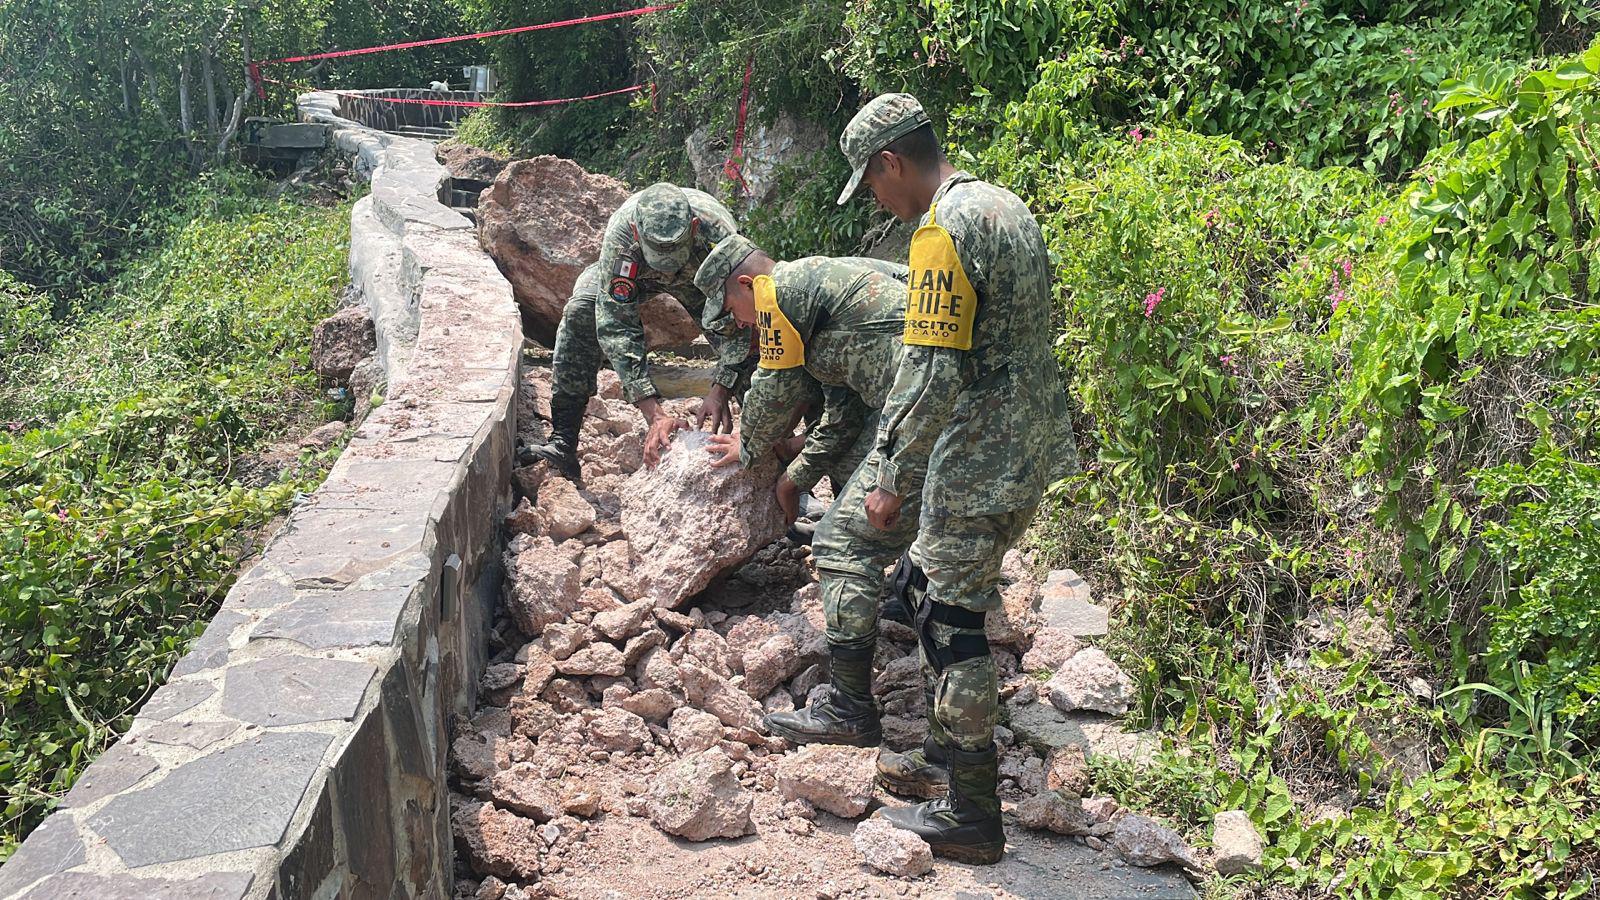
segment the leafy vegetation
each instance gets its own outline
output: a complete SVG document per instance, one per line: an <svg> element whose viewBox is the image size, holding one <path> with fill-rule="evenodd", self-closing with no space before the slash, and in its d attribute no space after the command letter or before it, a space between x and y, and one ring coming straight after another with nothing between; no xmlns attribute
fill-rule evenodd
<svg viewBox="0 0 1600 900"><path fill-rule="evenodd" d="M307 356L311 325L329 310L344 276L348 206L316 206L271 193L266 182L226 169L190 188L172 211L147 222L164 233L156 248L135 259L104 292L61 319L51 318L49 301L10 282L0 285L11 303L0 309L0 477L0 761L0 857L4 857L92 758L114 738L213 614L256 530L321 477L310 458L282 467L261 464L255 453L320 410Z"/></svg>
<svg viewBox="0 0 1600 900"><path fill-rule="evenodd" d="M925 101L960 164L1021 194L1040 217L1057 269L1059 354L1072 391L1085 473L1060 486L1033 539L1050 562L1071 562L1121 603L1110 646L1141 685L1140 715L1167 737L1153 768L1100 765L1098 787L1185 823L1198 841L1215 811L1246 808L1272 843L1262 872L1211 885L1217 895L1305 892L1357 897L1578 897L1600 888L1594 773L1600 736L1596 494L1596 184L1597 17L1580 3L1333 0L1140 4L1116 0L830 2L787 11L706 1L641 20L629 54L634 72L657 80L661 103L595 111L588 129L608 142L541 145L638 178L692 178L678 149L694 128L728 134L745 60L751 59L758 120L797 114L834 133L866 95L908 89ZM746 230L786 253L854 252L879 232L865 209L832 207L840 159L797 160L780 208L751 211ZM539 124L504 129L482 119L474 128L517 149Z"/></svg>

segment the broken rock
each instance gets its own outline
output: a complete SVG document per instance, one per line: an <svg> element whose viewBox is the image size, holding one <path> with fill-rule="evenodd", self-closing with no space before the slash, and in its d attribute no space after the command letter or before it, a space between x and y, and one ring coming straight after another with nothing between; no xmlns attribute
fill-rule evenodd
<svg viewBox="0 0 1600 900"><path fill-rule="evenodd" d="M777 766L777 787L785 799L802 800L842 818L853 818L861 815L872 798L878 752L876 748L860 748L826 744L812 744L782 758Z"/></svg>
<svg viewBox="0 0 1600 900"><path fill-rule="evenodd" d="M1096 823L1093 816L1084 809L1080 800L1076 795L1068 795L1052 790L1024 800L1017 808L1017 821L1025 827L1036 830L1048 830L1062 835L1079 836L1090 834Z"/></svg>
<svg viewBox="0 0 1600 900"><path fill-rule="evenodd" d="M1080 650L1081 644L1074 636L1064 629L1053 627L1042 627L1034 633L1032 647L1024 654L1021 665L1025 672L1054 672Z"/></svg>
<svg viewBox="0 0 1600 900"><path fill-rule="evenodd" d="M529 636L539 635L545 626L564 621L569 613L576 608L579 592L579 568L568 553L555 546L548 538L533 538L519 551L508 550L505 596L507 610L520 631Z"/></svg>
<svg viewBox="0 0 1600 900"><path fill-rule="evenodd" d="M888 875L899 877L917 877L932 870L933 860L930 846L914 833L896 828L885 819L874 817L859 824L852 837L852 843L864 862L873 868Z"/></svg>
<svg viewBox="0 0 1600 900"><path fill-rule="evenodd" d="M704 432L680 433L655 470L642 469L630 476L623 489L621 517L624 532L637 555L651 564L636 571L643 589L641 595L664 607L675 607L708 585L713 579L745 562L758 550L781 537L787 528L771 487L778 474L776 458L768 454L756 468L714 467L705 448L710 436Z"/></svg>
<svg viewBox="0 0 1600 900"><path fill-rule="evenodd" d="M690 703L710 713L728 727L758 727L762 714L759 702L724 678L709 670L692 662L685 661L678 666L678 673L682 679L684 691Z"/></svg>
<svg viewBox="0 0 1600 900"><path fill-rule="evenodd" d="M1087 710L1119 715L1127 712L1134 693L1133 683L1124 671L1102 651L1097 648L1089 648L1075 654L1057 670L1046 686L1052 705L1064 712Z"/></svg>
<svg viewBox="0 0 1600 900"><path fill-rule="evenodd" d="M1176 832L1143 815L1129 814L1117 821L1110 844L1125 860L1135 865L1148 867L1173 862L1197 871L1203 867L1194 852Z"/></svg>
<svg viewBox="0 0 1600 900"><path fill-rule="evenodd" d="M596 512L593 506L580 494L573 483L564 478L546 479L539 491L536 507L545 534L555 543L560 543L589 529L596 522Z"/></svg>
<svg viewBox="0 0 1600 900"><path fill-rule="evenodd" d="M1247 812L1240 810L1218 812L1214 818L1213 839L1214 865L1219 874L1226 876L1238 875L1258 868L1262 862L1263 850L1262 840Z"/></svg>
<svg viewBox="0 0 1600 900"><path fill-rule="evenodd" d="M695 708L684 706L672 711L668 720L668 733L673 746L680 754L687 755L699 752L713 746L722 738L723 726L716 717Z"/></svg>
<svg viewBox="0 0 1600 900"><path fill-rule="evenodd" d="M741 786L733 770L734 762L720 750L713 748L684 758L662 769L650 790L646 809L653 823L663 831L694 841L740 837L755 830L750 815L754 797Z"/></svg>
<svg viewBox="0 0 1600 900"><path fill-rule="evenodd" d="M460 802L452 798L451 823L458 851L468 859L474 871L480 874L527 882L539 878L540 857L544 842L534 821L486 803Z"/></svg>
<svg viewBox="0 0 1600 900"><path fill-rule="evenodd" d="M311 357L313 369L325 379L342 384L348 381L355 367L377 348L374 324L370 313L365 306L352 306L342 310L316 324L312 332Z"/></svg>

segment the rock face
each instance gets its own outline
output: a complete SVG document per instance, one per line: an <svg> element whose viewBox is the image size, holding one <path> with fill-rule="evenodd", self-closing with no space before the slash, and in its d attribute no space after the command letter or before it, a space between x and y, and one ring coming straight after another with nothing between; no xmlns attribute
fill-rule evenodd
<svg viewBox="0 0 1600 900"><path fill-rule="evenodd" d="M609 217L629 194L625 185L610 176L589 173L572 161L548 155L508 163L494 178L494 183L480 195L478 240L511 283L530 336L552 347L557 324L579 273L598 258L601 235ZM648 345L653 348L684 345L700 333L697 325L684 308L669 296L659 295L640 304Z"/></svg>
<svg viewBox="0 0 1600 900"><path fill-rule="evenodd" d="M684 758L662 769L650 791L646 810L654 824L664 831L693 841L740 837L755 830L750 818L754 798L740 784L733 770L733 761L720 750L713 748Z"/></svg>
<svg viewBox="0 0 1600 900"><path fill-rule="evenodd" d="M1088 710L1118 715L1126 714L1134 692L1133 683L1123 670L1097 647L1078 652L1066 661L1046 685L1052 705L1064 712Z"/></svg>
<svg viewBox="0 0 1600 900"><path fill-rule="evenodd" d="M786 755L777 766L777 786L785 798L804 800L821 809L843 818L853 818L861 815L872 798L877 756L877 748L856 748L839 745L816 744L802 747L798 752Z"/></svg>
<svg viewBox="0 0 1600 900"><path fill-rule="evenodd" d="M1262 861L1263 847L1262 840L1247 813L1240 809L1216 813L1213 833L1214 865L1219 874L1226 876L1238 875L1259 867Z"/></svg>
<svg viewBox="0 0 1600 900"><path fill-rule="evenodd" d="M375 327L369 311L363 305L345 308L316 324L312 336L311 358L313 367L324 379L342 384L348 382L355 367L376 349Z"/></svg>
<svg viewBox="0 0 1600 900"><path fill-rule="evenodd" d="M888 875L900 877L917 877L932 870L933 860L930 846L914 833L896 828L882 818L871 818L858 825L852 837L854 847L867 865Z"/></svg>
<svg viewBox="0 0 1600 900"><path fill-rule="evenodd" d="M621 527L639 559L649 561L636 572L643 594L661 607L675 607L708 585L715 577L745 562L758 550L781 537L787 528L772 489L778 473L776 461L770 454L754 470L738 467L714 468L705 449L709 436L704 432L681 433L655 470L642 469L630 476L622 491Z"/></svg>
<svg viewBox="0 0 1600 900"><path fill-rule="evenodd" d="M832 148L833 138L824 128L782 112L772 125L760 124L760 117L753 112L743 149L742 171L751 195L739 199L750 208L781 200L777 195L781 179L780 167L800 161L809 155ZM726 180L723 165L729 151L726 133L713 134L708 127L701 127L685 140L685 149L695 172L696 186L716 196Z"/></svg>
<svg viewBox="0 0 1600 900"><path fill-rule="evenodd" d="M1169 862L1173 862L1197 871L1203 867L1192 850L1176 832L1143 815L1129 814L1118 820L1110 844L1129 863L1140 866L1154 866Z"/></svg>

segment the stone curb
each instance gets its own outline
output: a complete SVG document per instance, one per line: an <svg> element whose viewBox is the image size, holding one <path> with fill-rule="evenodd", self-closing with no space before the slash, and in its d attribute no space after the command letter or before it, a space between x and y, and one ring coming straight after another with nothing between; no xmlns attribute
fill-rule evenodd
<svg viewBox="0 0 1600 900"><path fill-rule="evenodd" d="M294 511L256 565L240 576L216 617L138 714L125 737L88 767L67 797L0 870L0 897L39 900L68 897L239 900L243 898L449 897L453 875L445 772L451 719L471 713L500 579L496 527L508 503L521 332L511 288L477 243L470 222L438 201L447 176L427 141L384 134L338 116L338 97L314 92L300 97L301 119L332 125L334 144L373 185L352 213L350 273L376 323L389 396L363 423L321 487Z"/></svg>

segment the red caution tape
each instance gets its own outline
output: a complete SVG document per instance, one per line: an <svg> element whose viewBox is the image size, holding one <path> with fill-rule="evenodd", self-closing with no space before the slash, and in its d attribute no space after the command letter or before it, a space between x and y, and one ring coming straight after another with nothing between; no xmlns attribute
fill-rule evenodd
<svg viewBox="0 0 1600 900"><path fill-rule="evenodd" d="M728 178L741 186L746 196L752 196L752 192L742 173L742 159L753 63L753 53L747 57L747 63L743 79L743 85L737 113L734 137L729 157L724 162L723 171Z"/></svg>
<svg viewBox="0 0 1600 900"><path fill-rule="evenodd" d="M265 82L294 88L305 91L315 91L376 102L451 107L482 108L488 107L513 108L545 107L596 99L643 91L648 89L653 90L653 84L640 84L588 95L555 99L515 102L504 102L436 99L432 98L384 97L358 91L346 91L326 89L268 78L263 78Z"/></svg>
<svg viewBox="0 0 1600 900"><path fill-rule="evenodd" d="M460 41L481 39L602 21L634 17L674 8L678 3L665 3L628 10L565 20L476 33L353 49L254 61L249 65L256 67L263 65L302 62L429 46Z"/></svg>

